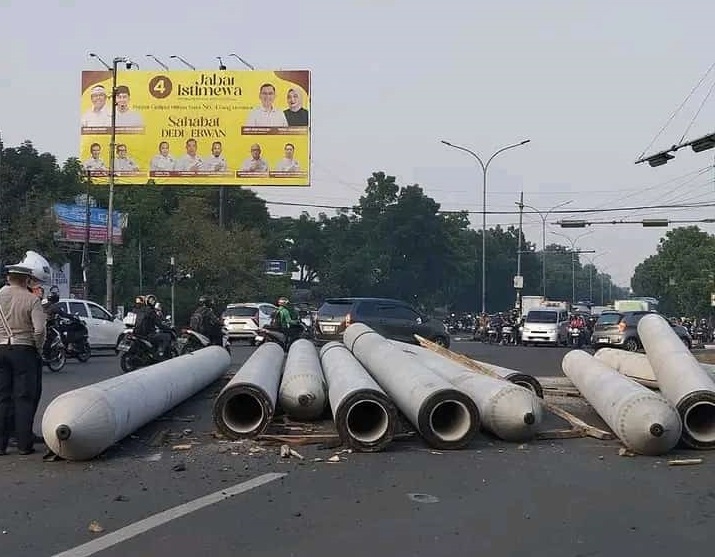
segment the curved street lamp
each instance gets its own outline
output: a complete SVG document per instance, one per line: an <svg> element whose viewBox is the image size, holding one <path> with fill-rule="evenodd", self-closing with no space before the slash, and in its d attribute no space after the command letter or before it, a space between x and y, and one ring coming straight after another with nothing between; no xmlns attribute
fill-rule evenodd
<svg viewBox="0 0 715 557"><path fill-rule="evenodd" d="M572 203L572 200L568 200L552 207L545 212L527 204L521 204L523 207L531 209L534 212L539 215L542 221L542 290L542 296L546 299L546 222L550 214L557 209ZM515 202L519 205L521 203Z"/></svg>
<svg viewBox="0 0 715 557"><path fill-rule="evenodd" d="M487 180L487 171L490 164L496 156L505 151L527 144L531 141L527 139L520 142L503 147L491 155L485 164L479 156L473 151L465 147L454 144L444 140L440 141L445 145L452 148L463 151L469 154L478 161L483 173L482 234L482 250L481 273L482 277L481 292L481 312L486 314L486 202Z"/></svg>
<svg viewBox="0 0 715 557"><path fill-rule="evenodd" d="M552 234L562 237L568 240L571 246L572 275L572 303L575 304L576 303L575 290L575 264L576 244L578 240L584 237L593 233L593 231L589 231L582 234L573 239L566 235L557 232L551 231Z"/></svg>

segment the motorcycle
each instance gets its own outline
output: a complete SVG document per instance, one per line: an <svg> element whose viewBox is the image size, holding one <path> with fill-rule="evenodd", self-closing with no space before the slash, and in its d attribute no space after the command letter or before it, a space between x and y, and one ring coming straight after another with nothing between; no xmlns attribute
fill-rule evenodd
<svg viewBox="0 0 715 557"><path fill-rule="evenodd" d="M707 331L704 327L698 326L694 328L692 335L693 345L697 347L701 347L704 346L707 339Z"/></svg>
<svg viewBox="0 0 715 557"><path fill-rule="evenodd" d="M496 325L490 324L487 329L487 341L489 344L498 343L499 341L500 331Z"/></svg>
<svg viewBox="0 0 715 557"><path fill-rule="evenodd" d="M584 333L582 329L578 327L569 327L569 340L570 340L569 344L578 348L582 347L583 341Z"/></svg>
<svg viewBox="0 0 715 557"><path fill-rule="evenodd" d="M272 342L280 345L287 354L290 347L295 340L302 338L313 340L314 336L311 329L301 322L300 325L300 333L288 336L281 329L277 329L266 327L258 329L255 339L255 346L259 346L264 343L268 342Z"/></svg>
<svg viewBox="0 0 715 557"><path fill-rule="evenodd" d="M67 356L75 358L81 362L87 362L91 356L91 349L88 337L88 330L85 324L79 318L58 318L57 329L60 333L60 336Z"/></svg>
<svg viewBox="0 0 715 557"><path fill-rule="evenodd" d="M183 329L177 341L179 355L184 355L209 346L211 345L210 339L206 336L191 329ZM230 355L231 351L231 346L227 328L222 327L222 346Z"/></svg>
<svg viewBox="0 0 715 557"><path fill-rule="evenodd" d="M46 364L51 371L58 372L66 365L66 354L60 331L51 323L47 323L47 337L41 355L43 364Z"/></svg>
<svg viewBox="0 0 715 557"><path fill-rule="evenodd" d="M124 333L124 338L118 343L117 350L121 353L120 362L120 366L123 372L126 373L179 356L179 352L177 346L177 333L172 330L168 333L172 336L167 352L162 356L160 356L156 347L146 338L138 336L133 333Z"/></svg>
<svg viewBox="0 0 715 557"><path fill-rule="evenodd" d="M504 324L501 329L501 344L504 345L512 344L516 344L515 340L514 329L511 324Z"/></svg>

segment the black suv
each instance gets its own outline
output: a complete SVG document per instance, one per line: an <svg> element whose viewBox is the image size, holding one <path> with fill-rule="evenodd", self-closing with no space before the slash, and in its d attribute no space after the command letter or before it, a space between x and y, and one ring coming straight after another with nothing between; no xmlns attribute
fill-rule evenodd
<svg viewBox="0 0 715 557"><path fill-rule="evenodd" d="M602 313L596 322L593 331L591 341L594 348L609 347L621 348L631 351L638 351L643 347L637 331L637 324L643 316L654 313L646 311L627 311L623 312L607 311ZM689 349L692 344L692 339L686 328L679 325L671 324L674 331Z"/></svg>
<svg viewBox="0 0 715 557"><path fill-rule="evenodd" d="M335 340L341 341L345 330L351 323L362 322L387 338L415 344L414 333L419 335L445 347L449 347L450 338L445 326L441 321L425 317L403 301L379 298L332 298L326 300L318 310L315 330L315 340L322 343Z"/></svg>

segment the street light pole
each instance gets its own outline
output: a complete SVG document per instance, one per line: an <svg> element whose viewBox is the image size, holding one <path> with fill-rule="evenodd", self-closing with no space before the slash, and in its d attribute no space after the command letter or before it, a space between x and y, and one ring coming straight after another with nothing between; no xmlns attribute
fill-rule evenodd
<svg viewBox="0 0 715 557"><path fill-rule="evenodd" d="M609 252L602 252L595 256L586 258L590 265L589 270L589 300L592 304L593 302L592 279L592 274L594 267L594 262L597 258L607 254Z"/></svg>
<svg viewBox="0 0 715 557"><path fill-rule="evenodd" d="M546 222L550 213L557 209L569 204L573 201L569 200L558 204L544 212L528 204L524 204L522 206L530 209L537 214L538 214L542 221L542 267L542 296L546 299Z"/></svg>
<svg viewBox="0 0 715 557"><path fill-rule="evenodd" d="M86 182L85 207L85 233L82 257L83 285L83 299L89 299L89 284L88 280L89 268L89 254L90 232L90 191L91 179L90 170L86 170Z"/></svg>
<svg viewBox="0 0 715 557"><path fill-rule="evenodd" d="M575 287L575 255L580 252L576 252L576 242L580 239L588 235L593 233L593 231L589 231L576 237L577 238L572 239L566 235L555 232L552 231L552 234L560 236L568 240L571 246L572 277L572 304L576 304Z"/></svg>
<svg viewBox="0 0 715 557"><path fill-rule="evenodd" d="M173 59L177 59L194 72L196 69L196 67L188 62L182 57L178 55L171 55L170 58Z"/></svg>
<svg viewBox="0 0 715 557"><path fill-rule="evenodd" d="M523 211L524 207L523 198L523 190L520 193L520 199L518 204L519 208L519 221L518 238L517 261L517 282L515 285L517 292L516 306L520 316L521 314L521 290L523 287L523 278L521 272L522 239L523 221Z"/></svg>
<svg viewBox="0 0 715 557"><path fill-rule="evenodd" d="M116 127L116 115L117 105L116 101L117 75L118 65L126 60L120 57L115 57L113 61L112 76L112 95L110 149L110 165L108 181L109 189L107 228L106 267L106 306L110 313L114 314L113 303L113 218L115 171Z"/></svg>
<svg viewBox="0 0 715 557"><path fill-rule="evenodd" d="M251 70L255 70L255 67L251 64L245 61L245 60L235 53L231 53L230 55L229 53L229 57L234 57L240 61L240 62Z"/></svg>
<svg viewBox="0 0 715 557"><path fill-rule="evenodd" d="M531 141L529 139L503 147L492 154L485 164L479 156L473 151L464 147L442 140L441 143L452 148L463 151L469 154L477 160L481 167L483 176L482 217L482 258L481 273L482 277L481 292L481 309L482 313L486 313L486 204L487 174L488 168L493 159L502 152L527 144Z"/></svg>
<svg viewBox="0 0 715 557"><path fill-rule="evenodd" d="M125 63L128 70L133 66L138 67L136 63L125 57L114 57L112 66L110 68L96 53L90 53L89 56L98 60L112 73L111 112L111 131L109 148L110 150L110 161L108 181L109 191L107 226L106 261L106 306L109 311L113 313L113 223L114 198L115 170L116 130L116 112L117 108L116 97L118 64Z"/></svg>

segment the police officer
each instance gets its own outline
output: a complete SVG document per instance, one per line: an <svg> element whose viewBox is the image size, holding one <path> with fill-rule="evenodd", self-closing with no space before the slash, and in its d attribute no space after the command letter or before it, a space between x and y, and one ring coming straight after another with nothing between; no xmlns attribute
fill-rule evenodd
<svg viewBox="0 0 715 557"><path fill-rule="evenodd" d="M6 453L9 435L7 427L9 415L14 411L14 417L19 453L25 455L35 452L33 445L35 440L32 428L41 390L41 361L40 352L44 343L46 327L46 316L41 304L41 300L31 292L44 277L44 264L38 273L32 268L33 258L27 256L20 264L8 266L7 285L0 288L0 455Z"/></svg>

